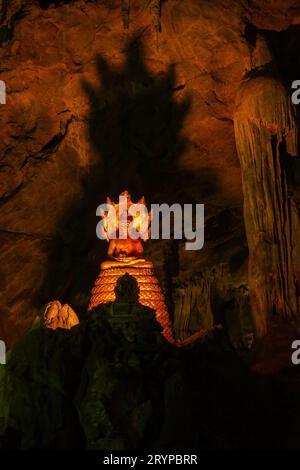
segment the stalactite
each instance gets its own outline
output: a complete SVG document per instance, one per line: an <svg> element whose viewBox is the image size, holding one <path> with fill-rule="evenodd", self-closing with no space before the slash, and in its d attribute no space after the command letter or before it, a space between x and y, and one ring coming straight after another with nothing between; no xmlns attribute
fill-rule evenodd
<svg viewBox="0 0 300 470"><path fill-rule="evenodd" d="M155 33L156 41L156 47L158 50L158 34L161 30L161 0L151 0L150 6L150 10L152 22L152 26Z"/></svg>
<svg viewBox="0 0 300 470"><path fill-rule="evenodd" d="M249 247L249 290L252 309L257 335L262 336L266 333L270 316L275 313L284 318L294 319L298 323L299 313L299 300L298 293L300 274L300 259L299 218L288 192L288 180L286 168L287 159L297 156L297 128L290 99L281 83L261 71L252 78L248 78L242 85L237 97L234 124L237 149L241 165L244 197L244 214L247 238Z"/></svg>
<svg viewBox="0 0 300 470"><path fill-rule="evenodd" d="M159 0L151 0L150 7L151 16L152 20L152 24L155 32L160 32L161 28L161 1Z"/></svg>
<svg viewBox="0 0 300 470"><path fill-rule="evenodd" d="M129 22L130 4L130 0L122 0L121 9L121 15L124 28L127 29L129 28Z"/></svg>

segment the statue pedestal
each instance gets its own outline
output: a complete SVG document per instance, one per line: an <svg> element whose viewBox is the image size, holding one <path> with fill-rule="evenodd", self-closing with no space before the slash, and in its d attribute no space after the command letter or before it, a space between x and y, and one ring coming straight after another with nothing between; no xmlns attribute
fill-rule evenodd
<svg viewBox="0 0 300 470"><path fill-rule="evenodd" d="M154 272L152 263L145 260L137 260L136 262L126 263L119 261L106 261L102 263L100 273L92 290L88 311L89 311L101 304L106 303L114 302L116 298L115 293L115 289L118 278L127 273L135 278L138 284L139 290L139 302L155 311L157 321L160 323L163 329L162 333L167 340L172 343L174 342L173 335L173 331L163 294L160 287Z"/></svg>

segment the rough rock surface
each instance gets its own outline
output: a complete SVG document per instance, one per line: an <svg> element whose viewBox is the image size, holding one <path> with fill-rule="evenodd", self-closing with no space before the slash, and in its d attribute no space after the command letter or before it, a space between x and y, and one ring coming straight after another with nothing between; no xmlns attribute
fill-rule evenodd
<svg viewBox="0 0 300 470"><path fill-rule="evenodd" d="M106 247L95 238L95 209L109 193L113 198L126 188L135 196L145 195L148 202L205 202L207 226L205 248L200 252L186 252L182 244L149 242L146 254L155 264L172 306L175 283L180 287L224 263L228 268L228 277L223 281L231 291L247 285L247 248L242 217L242 190L240 169L236 152L232 119L236 93L242 78L251 68L251 47L256 28L263 29L275 43L278 34L288 30L285 43L290 51L300 22L299 2L293 0L245 2L241 0L190 1L170 0L162 3L161 30L156 41L147 2L140 0L132 0L128 31L122 25L120 1L41 1L3 0L1 4L0 49L0 77L7 85L7 104L0 107L0 285L0 335L10 346L28 330L38 310L54 298L69 303L80 315L87 306L89 293ZM284 68L289 79L289 71L289 64Z"/></svg>

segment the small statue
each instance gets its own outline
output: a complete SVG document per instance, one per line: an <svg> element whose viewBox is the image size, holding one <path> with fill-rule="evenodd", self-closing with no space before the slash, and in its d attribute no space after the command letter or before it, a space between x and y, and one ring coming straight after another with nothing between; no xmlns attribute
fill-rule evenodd
<svg viewBox="0 0 300 470"><path fill-rule="evenodd" d="M44 314L44 323L45 327L55 330L58 328L69 329L78 324L79 324L79 320L76 314L72 308L67 304L62 305L59 301L55 300L48 303L45 309Z"/></svg>
<svg viewBox="0 0 300 470"><path fill-rule="evenodd" d="M137 280L132 276L127 273L126 272L123 276L119 277L116 283L115 290L116 302L121 303L126 302L124 303L134 304L138 303L139 293L139 288Z"/></svg>
<svg viewBox="0 0 300 470"><path fill-rule="evenodd" d="M152 262L144 259L142 241L146 241L149 237L151 215L145 209L145 200L143 196L135 206L128 191L123 191L120 196L118 205L107 198L106 203L109 210L103 210L101 214L103 220L101 238L109 241L108 255L110 259L101 263L99 275L92 290L88 311L92 310L100 304L116 302L116 288L119 278L127 274L135 278L139 289L138 299L139 303L154 311L157 319L162 328L162 333L169 342L174 343L172 326L162 290L155 275ZM133 239L133 227L138 237Z"/></svg>

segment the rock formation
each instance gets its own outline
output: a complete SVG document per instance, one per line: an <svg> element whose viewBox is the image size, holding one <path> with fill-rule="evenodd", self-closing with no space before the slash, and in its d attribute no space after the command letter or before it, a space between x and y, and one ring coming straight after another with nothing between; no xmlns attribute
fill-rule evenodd
<svg viewBox="0 0 300 470"><path fill-rule="evenodd" d="M258 37L256 46L253 70L242 84L237 96L237 101L234 119L237 148L241 164L244 196L244 217L249 250L249 275L248 279L251 303L257 333L260 337L266 334L269 320L274 313L290 321L294 320L300 327L299 298L300 266L299 215L297 204L290 196L289 187L291 160L297 156L297 126L290 98L284 87L272 72L271 56L263 39Z"/></svg>

